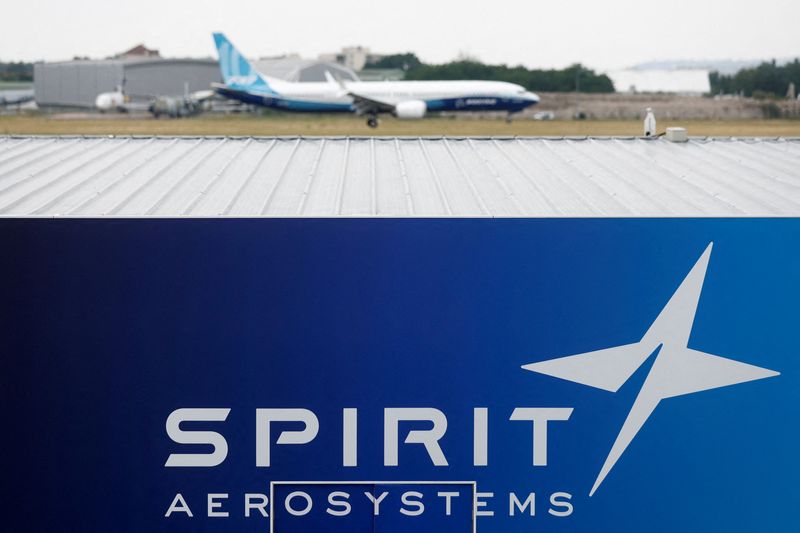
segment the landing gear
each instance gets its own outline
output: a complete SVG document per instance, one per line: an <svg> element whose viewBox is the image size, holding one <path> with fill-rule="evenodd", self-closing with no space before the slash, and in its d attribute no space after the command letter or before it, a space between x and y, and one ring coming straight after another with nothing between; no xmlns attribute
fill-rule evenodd
<svg viewBox="0 0 800 533"><path fill-rule="evenodd" d="M372 114L368 116L367 121L367 125L371 128L377 128L379 124L379 122L377 116L373 114Z"/></svg>
<svg viewBox="0 0 800 533"><path fill-rule="evenodd" d="M509 112L507 115L506 119L506 123L510 125L513 121L513 114Z"/></svg>

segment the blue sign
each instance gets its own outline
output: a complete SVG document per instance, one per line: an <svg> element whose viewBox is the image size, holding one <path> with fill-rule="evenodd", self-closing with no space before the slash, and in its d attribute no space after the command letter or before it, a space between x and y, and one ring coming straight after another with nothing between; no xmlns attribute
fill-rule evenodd
<svg viewBox="0 0 800 533"><path fill-rule="evenodd" d="M798 531L800 356L797 343L800 294L800 221L793 219L410 219L26 220L0 219L0 332L0 399L4 408L1 497L7 531L273 531L277 533L438 531L483 532Z"/></svg>
<svg viewBox="0 0 800 533"><path fill-rule="evenodd" d="M477 496L475 483L459 482L402 482L273 482L269 499L272 530L287 533L302 533L318 531L349 533L360 531L366 532L397 533L420 530L425 531L451 531L472 532L476 530L475 502Z"/></svg>

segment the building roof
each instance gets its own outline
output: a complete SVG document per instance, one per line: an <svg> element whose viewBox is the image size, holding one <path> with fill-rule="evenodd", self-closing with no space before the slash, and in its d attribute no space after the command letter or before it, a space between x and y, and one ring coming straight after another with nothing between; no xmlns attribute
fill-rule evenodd
<svg viewBox="0 0 800 533"><path fill-rule="evenodd" d="M282 58L261 59L255 62L256 69L262 74L293 82L327 82L325 71L330 72L334 78L347 81L359 81L359 78L353 70L343 65L328 61L304 59L290 57Z"/></svg>
<svg viewBox="0 0 800 533"><path fill-rule="evenodd" d="M377 138L0 137L0 216L212 216L399 216L582 216L800 216L800 139L721 139L693 138L686 143L628 138Z"/></svg>
<svg viewBox="0 0 800 533"><path fill-rule="evenodd" d="M201 65L218 66L218 61L210 58L173 58L151 57L138 57L130 56L123 58L101 59L77 59L62 61L54 61L42 62L34 64L34 69L65 68L70 68L86 66L92 66L119 65L125 68L153 65L194 64Z"/></svg>
<svg viewBox="0 0 800 533"><path fill-rule="evenodd" d="M139 44L131 48L114 56L115 58L138 57L160 57L159 51L156 49L151 49L147 48L144 44Z"/></svg>

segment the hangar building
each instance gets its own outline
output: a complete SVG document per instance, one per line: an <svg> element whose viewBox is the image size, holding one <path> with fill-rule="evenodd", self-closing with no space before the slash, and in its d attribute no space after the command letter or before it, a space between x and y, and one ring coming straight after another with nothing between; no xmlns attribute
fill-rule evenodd
<svg viewBox="0 0 800 533"><path fill-rule="evenodd" d="M352 81L359 81L358 75L351 69L343 65L329 61L303 59L291 57L277 58L261 59L254 62L256 69L263 74L288 81L295 82L327 82L325 74L326 70L339 80Z"/></svg>
<svg viewBox="0 0 800 533"><path fill-rule="evenodd" d="M117 86L124 85L125 93L133 95L183 95L187 86L190 92L208 89L211 83L220 82L221 78L217 61L210 59L198 59L126 58L128 59L85 60L39 63L34 66L34 86L36 103L40 107L65 108L92 108L98 94L115 90Z"/></svg>

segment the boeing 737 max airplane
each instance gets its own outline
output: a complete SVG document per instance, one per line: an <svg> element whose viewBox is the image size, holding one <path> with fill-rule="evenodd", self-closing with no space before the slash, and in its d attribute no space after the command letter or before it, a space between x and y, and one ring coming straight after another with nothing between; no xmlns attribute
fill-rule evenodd
<svg viewBox="0 0 800 533"><path fill-rule="evenodd" d="M369 126L376 127L378 114L389 113L401 119L419 119L430 111L506 111L511 115L539 102L538 96L519 85L494 81L407 81L357 82L336 80L330 73L326 73L327 82L290 82L262 75L250 64L222 33L213 33L224 84L215 84L214 88L220 95L243 102L287 111L324 113L331 112L350 112L367 116Z"/></svg>

